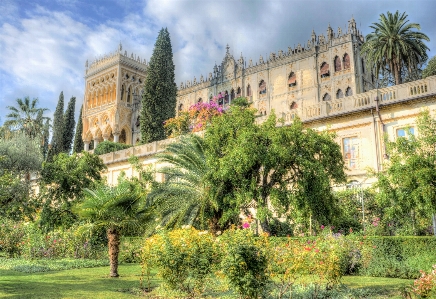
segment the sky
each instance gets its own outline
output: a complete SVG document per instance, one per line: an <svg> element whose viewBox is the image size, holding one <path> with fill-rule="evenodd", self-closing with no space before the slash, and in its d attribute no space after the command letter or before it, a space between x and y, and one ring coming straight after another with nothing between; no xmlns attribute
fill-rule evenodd
<svg viewBox="0 0 436 299"><path fill-rule="evenodd" d="M317 35L325 34L329 23L336 33L339 26L345 32L349 20L354 16L359 30L365 35L371 32L370 25L378 20L381 13L400 11L408 13L410 22L421 24L421 30L432 40L426 44L430 48L429 57L436 56L436 35L435 0L216 0L0 0L0 125L4 122L8 111L7 106L14 106L17 98L39 98L39 107L48 108L46 115L52 117L61 91L63 91L66 103L72 96L76 97L76 120L84 97L84 73L86 60L90 61L116 50L121 41L124 49L149 61L159 29L167 27L171 37L176 73L176 84L204 76L213 71L213 66L223 61L227 43L236 60L242 55L246 60L258 61L261 54L265 59L270 53L307 43L313 29Z"/></svg>

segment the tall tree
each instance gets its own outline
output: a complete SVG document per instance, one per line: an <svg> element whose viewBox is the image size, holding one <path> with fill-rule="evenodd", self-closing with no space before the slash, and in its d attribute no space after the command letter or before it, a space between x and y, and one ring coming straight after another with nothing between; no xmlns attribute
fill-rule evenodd
<svg viewBox="0 0 436 299"><path fill-rule="evenodd" d="M5 121L4 126L9 128L9 130L14 131L22 131L28 136L32 138L39 137L41 136L43 126L43 122L49 118L43 116L43 113L49 109L45 108L38 108L38 99L34 98L32 102L28 96L23 99L16 99L17 107L11 106L6 107L10 110L10 113L6 116L7 120Z"/></svg>
<svg viewBox="0 0 436 299"><path fill-rule="evenodd" d="M362 46L361 52L366 58L370 68L374 70L377 77L383 69L387 69L395 77L395 84L402 84L402 78L401 74L403 67L407 67L408 73L413 73L417 70L419 65L426 61L428 57L426 52L430 49L425 45L424 41L430 41L429 37L423 33L411 30L416 29L420 30L420 25L416 23L408 23L406 12L400 14L397 10L396 13L387 12L387 15L381 14L379 23L374 23L371 27L374 31L366 36L366 41Z"/></svg>
<svg viewBox="0 0 436 299"><path fill-rule="evenodd" d="M435 76L436 74L436 56L435 56L429 60L427 65L424 69L422 73L422 77L425 78L431 76Z"/></svg>
<svg viewBox="0 0 436 299"><path fill-rule="evenodd" d="M64 124L63 139L63 152L69 153L71 150L71 148L74 136L75 118L74 116L75 112L75 108L76 98L72 96L68 104L67 109L64 115L64 121L63 119Z"/></svg>
<svg viewBox="0 0 436 299"><path fill-rule="evenodd" d="M82 115L83 107L83 103L81 107L79 117L76 128L74 141L73 148L73 153L78 153L84 150L84 143L82 138L83 128Z"/></svg>
<svg viewBox="0 0 436 299"><path fill-rule="evenodd" d="M147 77L145 81L140 122L141 128L141 134L142 142L145 143L165 139L164 121L175 116L177 88L175 80L173 57L171 42L168 30L166 28L160 30L149 64L147 71Z"/></svg>
<svg viewBox="0 0 436 299"><path fill-rule="evenodd" d="M207 172L204 143L203 138L196 135L188 135L182 137L178 142L168 145L165 152L157 156L159 160L167 166L159 169L159 173L165 174L165 181L154 185L148 196L149 205L153 207L157 217L160 221L158 224L162 226L171 228L183 225L193 225L199 229L211 228L212 232L215 228L212 224L214 223L213 217L217 218L216 223L222 214L222 210L209 192L204 180Z"/></svg>
<svg viewBox="0 0 436 299"><path fill-rule="evenodd" d="M331 134L304 128L302 123L297 118L291 126L278 126L274 113L261 125L256 124L254 110L232 105L229 112L213 119L212 123L205 131L206 158L208 170L206 178L209 191L217 196L215 200L229 207L223 215L221 224L229 217L239 214L240 209L253 201L257 207L257 217L265 231L269 230L269 221L273 217L271 207L277 214L288 215L296 212L308 219L313 219L322 224L331 222L335 211L335 200L331 191L330 183L345 182L344 164L339 145L335 143Z"/></svg>
<svg viewBox="0 0 436 299"><path fill-rule="evenodd" d="M53 125L53 135L52 137L51 148L49 149L48 158L47 158L50 162L54 156L64 151L64 136L63 138L64 130L64 97L63 92L61 92L59 98L57 106L54 114Z"/></svg>
<svg viewBox="0 0 436 299"><path fill-rule="evenodd" d="M121 180L117 186L109 186L101 185L94 189L85 189L85 197L83 202L76 207L75 211L83 218L89 220L89 224L82 227L91 230L101 227L105 228L107 233L110 267L110 277L118 277L118 261L120 238L123 233L129 229L136 228L143 224L142 217L145 213L143 201L140 190L133 184L126 180Z"/></svg>
<svg viewBox="0 0 436 299"><path fill-rule="evenodd" d="M428 228L432 214L436 214L436 130L436 119L431 117L429 111L424 111L417 119L417 124L419 135L415 136L410 128L404 137L398 137L395 141L387 142L387 148L389 156L389 161L386 166L386 171L377 174L378 180L376 186L380 189L379 196L379 200L381 205L385 206L385 225L389 223L396 227L401 226L406 227L408 224L413 234L421 234ZM427 220L419 223L418 218Z"/></svg>

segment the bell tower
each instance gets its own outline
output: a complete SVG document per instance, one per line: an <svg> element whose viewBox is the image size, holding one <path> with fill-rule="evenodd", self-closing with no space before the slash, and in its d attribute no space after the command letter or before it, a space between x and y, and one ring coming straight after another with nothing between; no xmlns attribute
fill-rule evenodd
<svg viewBox="0 0 436 299"><path fill-rule="evenodd" d="M85 90L83 111L82 115L83 125L83 133L82 137L85 145L85 150L89 150L90 143L94 140L94 149L99 142L108 140L128 144L134 144L140 138L139 125L139 113L143 87L147 72L147 64L145 59L141 60L139 56L132 54L128 56L127 51L122 52L121 42L117 50L100 58L95 60L90 65L86 60L85 69Z"/></svg>

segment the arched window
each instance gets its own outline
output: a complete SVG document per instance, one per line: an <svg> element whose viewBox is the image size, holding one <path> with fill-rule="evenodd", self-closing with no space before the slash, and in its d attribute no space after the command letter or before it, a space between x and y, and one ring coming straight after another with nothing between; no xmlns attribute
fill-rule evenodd
<svg viewBox="0 0 436 299"><path fill-rule="evenodd" d="M246 95L248 96L252 96L252 93L250 84L248 84L247 89L247 94Z"/></svg>
<svg viewBox="0 0 436 299"><path fill-rule="evenodd" d="M349 86L346 90L345 96L348 97L348 96L352 96L353 94L352 90Z"/></svg>
<svg viewBox="0 0 436 299"><path fill-rule="evenodd" d="M341 71L341 61L339 57L337 55L334 60L334 64L335 72Z"/></svg>
<svg viewBox="0 0 436 299"><path fill-rule="evenodd" d="M224 103L225 105L229 104L229 96L228 91L225 91L224 98Z"/></svg>
<svg viewBox="0 0 436 299"><path fill-rule="evenodd" d="M266 94L266 82L263 80L261 80L259 84L259 94Z"/></svg>
<svg viewBox="0 0 436 299"><path fill-rule="evenodd" d="M119 138L119 143L127 144L126 143L126 131L123 129L122 128Z"/></svg>
<svg viewBox="0 0 436 299"><path fill-rule="evenodd" d="M183 107L183 105L184 104L180 103L178 109L178 111L182 111Z"/></svg>
<svg viewBox="0 0 436 299"><path fill-rule="evenodd" d="M290 104L290 109L293 110L298 108L298 106L296 102L292 102L291 106Z"/></svg>
<svg viewBox="0 0 436 299"><path fill-rule="evenodd" d="M320 74L322 79L323 78L328 77L330 75L329 70L329 65L325 62L324 61L321 65L320 70Z"/></svg>
<svg viewBox="0 0 436 299"><path fill-rule="evenodd" d="M231 91L230 97L230 101L231 100L235 99L235 92L233 88Z"/></svg>
<svg viewBox="0 0 436 299"><path fill-rule="evenodd" d="M365 65L363 57L361 60L362 68L362 73L365 73Z"/></svg>
<svg viewBox="0 0 436 299"><path fill-rule="evenodd" d="M344 70L347 69L351 68L350 67L350 58L348 54L346 52L343 57L343 62Z"/></svg>
<svg viewBox="0 0 436 299"><path fill-rule="evenodd" d="M327 93L323 96L323 101L330 101L331 100L331 96Z"/></svg>
<svg viewBox="0 0 436 299"><path fill-rule="evenodd" d="M297 85L296 78L296 74L293 72L291 72L288 78L288 86L291 87L295 86Z"/></svg>
<svg viewBox="0 0 436 299"><path fill-rule="evenodd" d="M122 85L121 90L121 96L120 101L123 101L124 93L124 85Z"/></svg>
<svg viewBox="0 0 436 299"><path fill-rule="evenodd" d="M221 91L218 95L218 105L222 106L224 103L224 93L221 93Z"/></svg>
<svg viewBox="0 0 436 299"><path fill-rule="evenodd" d="M241 97L242 96L241 92L241 88L239 86L237 89L236 97Z"/></svg>
<svg viewBox="0 0 436 299"><path fill-rule="evenodd" d="M341 89L339 89L336 94L336 99L339 99L344 97L344 95Z"/></svg>
<svg viewBox="0 0 436 299"><path fill-rule="evenodd" d="M127 103L130 103L131 91L129 86L127 97Z"/></svg>
<svg viewBox="0 0 436 299"><path fill-rule="evenodd" d="M203 101L201 97L200 97L197 102L198 103L202 103Z"/></svg>

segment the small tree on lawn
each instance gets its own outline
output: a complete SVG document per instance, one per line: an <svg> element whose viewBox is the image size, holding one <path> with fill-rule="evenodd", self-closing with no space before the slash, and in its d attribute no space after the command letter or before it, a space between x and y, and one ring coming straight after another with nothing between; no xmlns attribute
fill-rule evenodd
<svg viewBox="0 0 436 299"><path fill-rule="evenodd" d="M121 235L127 230L135 229L141 225L145 215L144 206L140 190L136 185L123 178L117 186L113 186L101 185L93 190L87 189L84 190L85 196L84 201L76 207L76 211L79 216L85 219L89 220L89 224L83 227L83 229L95 230L102 227L106 229L108 241L108 251L110 263L110 277L118 277L118 260L120 240Z"/></svg>

